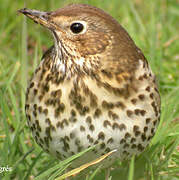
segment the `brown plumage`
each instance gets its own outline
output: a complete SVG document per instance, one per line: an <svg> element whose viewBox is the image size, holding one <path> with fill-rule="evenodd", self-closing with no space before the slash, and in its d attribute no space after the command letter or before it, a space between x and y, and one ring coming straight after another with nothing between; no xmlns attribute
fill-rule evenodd
<svg viewBox="0 0 179 180"><path fill-rule="evenodd" d="M24 9L19 11L50 30L54 37L55 44L43 55L41 63L35 72L28 88L26 95L26 113L29 126L37 143L46 151L52 154L60 159L64 159L89 147L98 144L95 150L75 162L72 166L75 166L94 159L114 149L118 149L111 157L103 162L104 166L110 165L117 159L123 159L135 154L141 153L149 143L155 132L160 116L160 98L154 76L143 54L120 24L108 14L97 8L88 5L80 4L75 4L64 7L53 12L42 12L34 10Z"/></svg>

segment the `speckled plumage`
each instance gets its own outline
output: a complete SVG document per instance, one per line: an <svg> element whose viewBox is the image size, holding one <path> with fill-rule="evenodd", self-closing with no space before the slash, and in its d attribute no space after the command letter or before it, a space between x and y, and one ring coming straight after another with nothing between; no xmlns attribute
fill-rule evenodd
<svg viewBox="0 0 179 180"><path fill-rule="evenodd" d="M90 161L114 149L118 149L112 156L105 160L105 167L111 164L117 159L123 159L133 154L138 154L142 152L149 143L155 132L160 118L160 98L156 83L155 78L141 50L137 47L124 29L110 16L101 10L87 5L78 4L74 5L70 5L56 11L47 13L26 9L20 10L20 12L46 27L51 31L54 37L55 43L43 56L40 64L32 78L26 94L26 113L29 126L37 143L46 151L61 159L65 159L95 144L99 144L93 151L74 162L74 166ZM85 27L83 32L79 34L73 34L70 30L70 26L74 21L81 22Z"/></svg>

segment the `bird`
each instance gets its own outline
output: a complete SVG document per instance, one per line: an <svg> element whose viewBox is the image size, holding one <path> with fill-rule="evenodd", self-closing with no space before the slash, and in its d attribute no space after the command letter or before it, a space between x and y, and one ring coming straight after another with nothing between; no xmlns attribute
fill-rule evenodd
<svg viewBox="0 0 179 180"><path fill-rule="evenodd" d="M156 79L146 58L127 32L113 17L101 9L87 4L71 4L53 11L46 12L24 8L18 11L47 29L53 34L54 44L43 54L42 58L29 83L26 93L25 111L27 119L28 125L37 144L46 152L61 160L63 160L90 147L95 146L93 150L80 157L73 162L71 166L76 167L95 159L113 150L117 150L112 155L101 162L104 167L111 166L117 159L122 160L130 158L133 155L139 155L145 150L155 133L160 120L160 96Z"/></svg>

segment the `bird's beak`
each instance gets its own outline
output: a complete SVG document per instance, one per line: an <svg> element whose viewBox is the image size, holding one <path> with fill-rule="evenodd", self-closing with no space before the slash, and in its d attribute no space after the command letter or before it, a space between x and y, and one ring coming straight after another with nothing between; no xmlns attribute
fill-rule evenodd
<svg viewBox="0 0 179 180"><path fill-rule="evenodd" d="M18 12L23 14L30 18L30 19L34 20L34 22L38 23L51 30L54 30L59 28L55 25L57 24L55 24L50 21L50 14L52 13L48 12L44 12L36 10L33 10L25 8L23 9L18 10Z"/></svg>

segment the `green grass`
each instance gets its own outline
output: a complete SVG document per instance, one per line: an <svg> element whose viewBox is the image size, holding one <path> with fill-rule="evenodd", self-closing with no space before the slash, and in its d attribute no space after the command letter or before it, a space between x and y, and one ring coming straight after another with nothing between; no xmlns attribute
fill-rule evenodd
<svg viewBox="0 0 179 180"><path fill-rule="evenodd" d="M0 122L0 167L10 167L12 171L0 172L0 179L25 179L32 179L37 176L44 177L42 179L52 178L56 176L56 170L61 176L71 160L71 159L60 163L49 155L43 152L41 148L36 145L27 126L24 110L25 96L25 92L28 81L39 61L43 53L53 42L52 38L48 32L38 25L18 14L16 10L26 7L34 9L47 10L55 10L56 8L72 2L84 2L101 8L108 12L120 22L125 27L136 43L142 50L147 58L153 70L157 76L162 100L162 112L160 125L149 147L138 157L134 157L130 160L125 162L118 162L115 169L111 171L110 178L116 180L120 179L125 180L174 180L179 179L179 50L179 36L178 32L179 28L179 0L125 0L115 0L111 1L105 0L72 1L48 0L41 1L39 0L22 2L24 1L1 0L0 11L1 22L0 23ZM86 179L91 180L91 179L100 180L104 179L105 171L94 171L88 175Z"/></svg>

